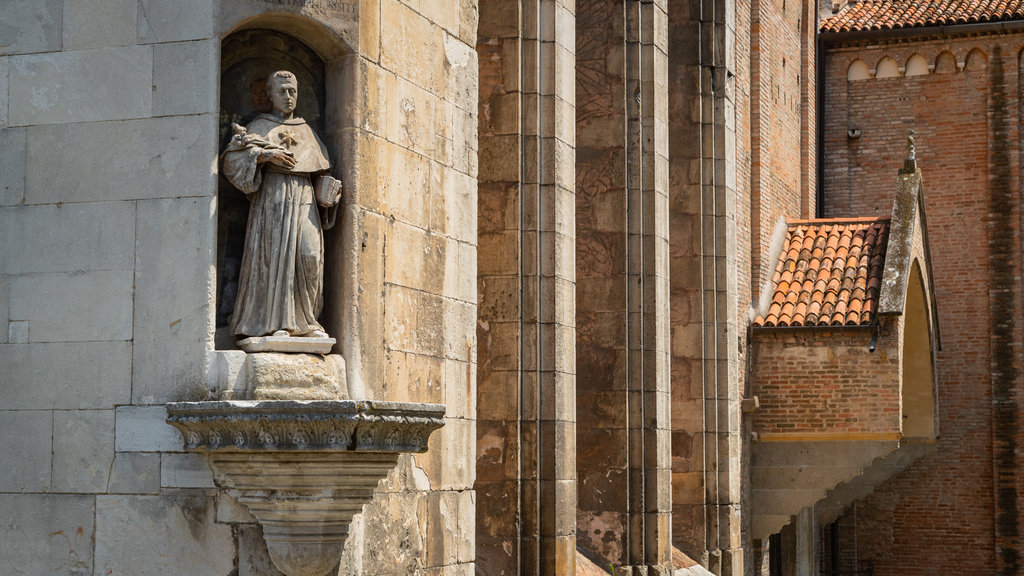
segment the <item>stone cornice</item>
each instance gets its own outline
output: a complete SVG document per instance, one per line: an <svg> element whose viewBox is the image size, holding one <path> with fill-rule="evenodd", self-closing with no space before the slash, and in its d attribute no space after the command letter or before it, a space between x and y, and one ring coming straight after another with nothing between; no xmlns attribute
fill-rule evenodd
<svg viewBox="0 0 1024 576"><path fill-rule="evenodd" d="M185 449L191 451L313 451L425 452L430 433L443 425L444 406L429 404L341 400L337 401L229 401L168 403L168 422L180 430L185 440Z"/></svg>

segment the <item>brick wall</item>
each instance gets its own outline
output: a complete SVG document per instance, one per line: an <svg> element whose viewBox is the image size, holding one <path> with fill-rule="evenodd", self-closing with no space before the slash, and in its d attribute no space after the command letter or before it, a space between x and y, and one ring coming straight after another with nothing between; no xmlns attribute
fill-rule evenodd
<svg viewBox="0 0 1024 576"><path fill-rule="evenodd" d="M1020 232L1018 98L1020 81L1018 55L1024 39L1019 34L982 36L830 47L826 57L824 134L825 212L827 216L887 214L895 169L901 165L907 130L916 130L918 163L923 172L934 280L943 348L937 355L939 448L856 505L839 524L841 553L846 569L873 567L875 575L906 574L909 567L931 574L963 566L973 574L1018 573L1020 468L1011 452L1020 441L1018 404L1011 398L1020 392ZM858 58L873 72L884 57L893 58L899 71L896 77L847 81L847 69ZM909 59L918 53L928 66L927 74L904 76Z"/></svg>
<svg viewBox="0 0 1024 576"><path fill-rule="evenodd" d="M753 416L752 429L758 433L874 433L899 432L900 428L899 338L893 321L885 320L873 352L868 348L873 334L868 330L845 331L815 330L758 330L751 336L751 364L750 379L751 393L760 398L760 408Z"/></svg>

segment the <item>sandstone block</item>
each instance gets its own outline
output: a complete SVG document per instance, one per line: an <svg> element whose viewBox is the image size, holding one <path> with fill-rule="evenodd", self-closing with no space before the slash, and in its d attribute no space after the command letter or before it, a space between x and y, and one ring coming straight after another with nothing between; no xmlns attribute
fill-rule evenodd
<svg viewBox="0 0 1024 576"><path fill-rule="evenodd" d="M0 46L4 47L4 54L19 54L60 50L61 42L62 0L9 0L0 5Z"/></svg>
<svg viewBox="0 0 1024 576"><path fill-rule="evenodd" d="M475 508L471 491L438 491L427 494L427 552L424 563L428 566L447 566L473 560L475 548Z"/></svg>
<svg viewBox="0 0 1024 576"><path fill-rule="evenodd" d="M428 451L415 457L416 463L420 465L429 479L431 487L437 490L467 490L472 488L475 478L475 465L471 459L461 458L458 454L475 454L476 446L475 421L447 417L445 426L430 436Z"/></svg>
<svg viewBox="0 0 1024 576"><path fill-rule="evenodd" d="M4 367L5 386L0 386L0 406L10 409L69 409L112 408L114 404L130 402L131 370L131 342L81 342L71 343L12 345L0 345L0 366Z"/></svg>
<svg viewBox="0 0 1024 576"><path fill-rule="evenodd" d="M378 163L367 167L369 174L376 174L378 191L380 191L380 210L382 214L424 229L428 228L430 211L428 203L432 192L439 190L439 176L425 157L400 147L375 139L372 143L377 146Z"/></svg>
<svg viewBox="0 0 1024 576"><path fill-rule="evenodd" d="M399 350L440 357L443 353L443 332L446 321L444 314L444 305L442 299L438 296L397 286L388 286L385 293L384 328L385 338L389 347L394 350Z"/></svg>
<svg viewBox="0 0 1024 576"><path fill-rule="evenodd" d="M169 198L209 196L216 190L214 160L217 156L216 121L212 115L147 119L118 122L82 123L63 126L40 126L29 129L26 168L26 203L76 202L150 198ZM94 154L98 146L104 150L102 168L97 165ZM120 99L119 93L110 98L116 101ZM209 170L195 168L208 165Z"/></svg>
<svg viewBox="0 0 1024 576"><path fill-rule="evenodd" d="M78 495L0 495L0 543L0 551L0 574L77 575L93 574L93 536L94 497Z"/></svg>
<svg viewBox="0 0 1024 576"><path fill-rule="evenodd" d="M95 493L106 492L114 454L114 410L90 410L84 411L61 412L58 418L54 418L52 490L58 492Z"/></svg>
<svg viewBox="0 0 1024 576"><path fill-rule="evenodd" d="M137 0L67 0L64 5L63 24L63 50L76 50L133 45L136 41L137 27Z"/></svg>
<svg viewBox="0 0 1024 576"><path fill-rule="evenodd" d="M119 452L181 452L185 444L179 431L165 422L167 415L165 406L121 406L116 409L115 420L115 449Z"/></svg>
<svg viewBox="0 0 1024 576"><path fill-rule="evenodd" d="M453 169L445 168L442 173L442 190L443 197L441 202L431 203L431 227L455 239L467 243L475 243L477 228L477 193L476 180L464 173Z"/></svg>
<svg viewBox="0 0 1024 576"><path fill-rule="evenodd" d="M113 464L108 486L108 492L114 494L157 494L160 490L160 474L161 458L159 454L147 453L121 452L114 455Z"/></svg>
<svg viewBox="0 0 1024 576"><path fill-rule="evenodd" d="M341 356L335 354L324 356L313 354L256 353L246 355L246 373L248 394L246 399L263 400L331 400L347 398L345 362Z"/></svg>
<svg viewBox="0 0 1024 576"><path fill-rule="evenodd" d="M214 34L213 27L214 8L211 0L181 0L171 3L161 0L138 0L138 42L143 43L173 42L211 38Z"/></svg>
<svg viewBox="0 0 1024 576"><path fill-rule="evenodd" d="M218 111L218 88L220 64L219 59L219 39L154 45L153 93L152 112L154 116L214 113Z"/></svg>
<svg viewBox="0 0 1024 576"><path fill-rule="evenodd" d="M214 488L213 475L205 455L190 453L161 455L160 486L167 488Z"/></svg>
<svg viewBox="0 0 1024 576"><path fill-rule="evenodd" d="M13 126L98 121L148 117L151 111L152 89L152 50L148 47L123 47L17 56L11 58L9 84L9 125ZM90 154L81 160L95 163L94 155ZM88 142L94 148L97 142ZM52 168L54 158L49 159Z"/></svg>
<svg viewBox="0 0 1024 576"><path fill-rule="evenodd" d="M445 53L442 29L398 0L384 0L381 4L381 21L389 23L381 29L381 64L386 68L428 90L444 90L443 81L438 71L443 69Z"/></svg>
<svg viewBox="0 0 1024 576"><path fill-rule="evenodd" d="M188 574L192 576L224 576L233 570L234 547L230 526L214 523L214 500L200 493L196 495L157 496L99 496L96 503L96 546L95 561L96 571L102 574L130 574L141 576L176 574Z"/></svg>
<svg viewBox="0 0 1024 576"><path fill-rule="evenodd" d="M454 103L458 109L471 113L476 113L478 94L477 79L477 54L474 46L469 45L455 36L443 34L443 42L445 70L447 77L448 99ZM441 5L456 3L435 3ZM572 79L571 74L564 74Z"/></svg>
<svg viewBox="0 0 1024 576"><path fill-rule="evenodd" d="M135 204L128 202L98 202L60 205L17 206L0 209L0 252L6 263L5 272L12 274L105 270L130 270L134 267L135 247Z"/></svg>
<svg viewBox="0 0 1024 576"><path fill-rule="evenodd" d="M18 204L24 201L26 165L26 130L22 128L0 130L0 206L6 206ZM0 64L0 94L6 94L6 76L4 66ZM0 126L4 125L3 120L6 116L6 97L0 104ZM8 59L0 58L0 63L4 62Z"/></svg>
<svg viewBox="0 0 1024 576"><path fill-rule="evenodd" d="M214 276L208 263L213 260L214 240L212 198L184 198L179 199L144 201L138 203L138 224L140 231L136 251L133 368L133 398L136 403L147 404L207 396L207 382L206 349L213 330L209 304L212 300Z"/></svg>
<svg viewBox="0 0 1024 576"><path fill-rule="evenodd" d="M359 3L359 30L360 52L369 60L375 62L379 60L380 42L380 4L379 0L361 0Z"/></svg>
<svg viewBox="0 0 1024 576"><path fill-rule="evenodd" d="M453 300L444 300L444 354L446 358L464 361L470 361L474 344L476 327L476 306Z"/></svg>
<svg viewBox="0 0 1024 576"><path fill-rule="evenodd" d="M387 391L386 400L410 402L444 403L443 383L444 377L442 361L437 358L392 350L386 354L385 379Z"/></svg>
<svg viewBox="0 0 1024 576"><path fill-rule="evenodd" d="M9 281L9 314L12 319L28 320L31 342L116 341L132 340L132 302L133 274L132 270L107 270L103 271L38 274L12 277Z"/></svg>
<svg viewBox="0 0 1024 576"><path fill-rule="evenodd" d="M8 440L4 460L12 464L0 468L0 491L9 492L39 492L49 490L51 483L51 462L52 412L26 411L0 411L0 436Z"/></svg>
<svg viewBox="0 0 1024 576"><path fill-rule="evenodd" d="M385 79L385 87L382 94L385 107L386 135L389 140L431 158L438 159L434 154L436 146L436 126L438 116L442 114L440 98L410 81L393 74L382 74Z"/></svg>
<svg viewBox="0 0 1024 576"><path fill-rule="evenodd" d="M431 292L435 292L443 286L445 262L447 256L444 238L430 234L419 228L395 221L388 228L388 239L385 245L385 281L403 286ZM453 256L457 257L457 251Z"/></svg>

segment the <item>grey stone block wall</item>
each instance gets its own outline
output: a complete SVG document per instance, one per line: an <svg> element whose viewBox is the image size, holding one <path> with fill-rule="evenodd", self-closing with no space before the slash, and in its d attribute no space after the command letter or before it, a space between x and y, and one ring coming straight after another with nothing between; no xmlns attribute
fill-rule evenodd
<svg viewBox="0 0 1024 576"><path fill-rule="evenodd" d="M0 5L0 270L0 436L5 439L4 466L0 468L0 574L185 574L223 576L234 570L235 545L230 524L216 524L217 499L210 470L203 457L182 453L181 435L165 423L164 401L205 393L207 348L211 348L219 69L219 39L213 35L213 1L65 0L14 0Z"/></svg>

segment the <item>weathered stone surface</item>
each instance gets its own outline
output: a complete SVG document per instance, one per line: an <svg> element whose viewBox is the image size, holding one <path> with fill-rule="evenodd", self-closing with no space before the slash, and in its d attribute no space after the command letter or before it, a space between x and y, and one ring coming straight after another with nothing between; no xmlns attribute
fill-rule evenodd
<svg viewBox="0 0 1024 576"><path fill-rule="evenodd" d="M239 350L216 350L208 353L207 379L208 387L214 397L224 400L244 399L247 389L245 363L246 365L246 353Z"/></svg>
<svg viewBox="0 0 1024 576"><path fill-rule="evenodd" d="M10 59L7 57L0 56L0 94L8 94L8 89L9 63ZM7 98L5 97L0 103L0 128L4 128L7 126L8 110ZM0 198L4 197L0 194Z"/></svg>
<svg viewBox="0 0 1024 576"><path fill-rule="evenodd" d="M114 494L157 494L160 490L160 477L161 455L153 453L120 452L115 454L107 492Z"/></svg>
<svg viewBox="0 0 1024 576"><path fill-rule="evenodd" d="M477 78L476 74L469 72L478 70L476 49L454 36L445 34L443 40L445 70L448 81L448 100L452 101L461 110L474 113L477 107ZM568 73L564 73L556 76L565 77L570 84L575 81L573 75ZM570 64L569 70L573 69Z"/></svg>
<svg viewBox="0 0 1024 576"><path fill-rule="evenodd" d="M0 253L5 262L5 271L10 274L106 270L130 270L134 267L135 247L135 204L127 202L96 202L63 205L17 206L0 209Z"/></svg>
<svg viewBox="0 0 1024 576"><path fill-rule="evenodd" d="M47 491L51 485L52 411L0 411L0 437L5 438L5 461L12 464L0 467L0 492L38 492Z"/></svg>
<svg viewBox="0 0 1024 576"><path fill-rule="evenodd" d="M428 567L450 565L473 560L475 549L475 507L471 491L435 491L426 495L427 505L426 525L428 537L424 562Z"/></svg>
<svg viewBox="0 0 1024 576"><path fill-rule="evenodd" d="M219 491L217 498L217 522L226 523L257 523L256 519L250 514L247 507L236 499L228 494L224 491Z"/></svg>
<svg viewBox="0 0 1024 576"><path fill-rule="evenodd" d="M160 486L167 488L214 488L213 477L206 456L197 454L162 454L161 459Z"/></svg>
<svg viewBox="0 0 1024 576"><path fill-rule="evenodd" d="M13 328L9 321L8 308L8 298L7 277L0 275L0 344L6 344L10 333ZM0 346L0 358L2 358L6 347ZM27 325L26 327L26 342L27 340ZM1 398L3 393L0 393Z"/></svg>
<svg viewBox="0 0 1024 576"><path fill-rule="evenodd" d="M240 348L248 353L272 353L276 352L289 353L327 354L336 343L335 338L300 337L288 336L261 336L257 337L251 337L240 340L236 343Z"/></svg>
<svg viewBox="0 0 1024 576"><path fill-rule="evenodd" d="M106 492L114 454L114 410L90 410L82 411L61 412L54 420L52 490L58 492L91 493Z"/></svg>
<svg viewBox="0 0 1024 576"><path fill-rule="evenodd" d="M181 0L171 3L160 0L138 0L138 38L140 43L174 42L209 38L213 37L213 0Z"/></svg>
<svg viewBox="0 0 1024 576"><path fill-rule="evenodd" d="M217 151L215 118L209 115L96 123L81 123L62 126L40 126L29 129L26 172L26 203L42 203L98 201L127 199L211 196L216 189L214 167ZM96 162L95 151L98 146L104 149L102 166ZM61 158L59 167L54 165L54 158ZM147 79L147 91L152 90Z"/></svg>
<svg viewBox="0 0 1024 576"><path fill-rule="evenodd" d="M93 539L94 497L79 495L14 495L2 494L0 498L0 566L0 573L6 574L57 575L75 576L93 574Z"/></svg>
<svg viewBox="0 0 1024 576"><path fill-rule="evenodd" d="M308 354L256 353L246 355L246 371L248 398L255 400L334 400L347 398L345 359L336 354L324 356Z"/></svg>
<svg viewBox="0 0 1024 576"><path fill-rule="evenodd" d="M151 111L152 81L152 50L148 47L123 47L18 56L11 59L9 83L9 126L99 121L148 117ZM90 155L82 160L95 163L94 155Z"/></svg>
<svg viewBox="0 0 1024 576"><path fill-rule="evenodd" d="M183 450L183 444L181 436L177 430L166 423L167 412L165 406L121 406L116 409L115 445L118 452L179 452Z"/></svg>
<svg viewBox="0 0 1024 576"><path fill-rule="evenodd" d="M53 51L61 49L62 0L9 0L0 5L0 51L4 54L16 54Z"/></svg>
<svg viewBox="0 0 1024 576"><path fill-rule="evenodd" d="M138 225L140 230L136 250L133 365L133 399L135 403L146 404L190 398L204 398L208 396L206 352L213 331L209 303L214 301L213 292L214 277L210 265L215 235L212 225L213 198L181 198L138 202Z"/></svg>
<svg viewBox="0 0 1024 576"><path fill-rule="evenodd" d="M63 24L63 50L73 50L125 46L135 44L137 32L137 0L67 0L64 5Z"/></svg>
<svg viewBox="0 0 1024 576"><path fill-rule="evenodd" d="M389 23L381 29L381 65L386 68L426 89L443 88L443 83L438 71L443 69L444 63L443 30L398 0L384 0L381 4L381 21Z"/></svg>
<svg viewBox="0 0 1024 576"><path fill-rule="evenodd" d="M24 200L25 184L26 150L26 130L22 128L0 130L0 206L6 206L18 204ZM0 64L0 93L5 93L5 71L4 66ZM6 98L0 104L0 119L5 118ZM7 60L0 58L1 63Z"/></svg>
<svg viewBox="0 0 1024 576"><path fill-rule="evenodd" d="M29 340L28 322L15 320L16 321L9 321L8 324L7 339L9 343L16 344L27 344ZM5 287L3 291L7 291Z"/></svg>
<svg viewBox="0 0 1024 576"><path fill-rule="evenodd" d="M131 370L131 342L80 342L76 343L13 345L0 345L0 364L3 368L5 385L0 387L0 406L11 409L72 409L111 408L116 404L130 402Z"/></svg>
<svg viewBox="0 0 1024 576"><path fill-rule="evenodd" d="M96 548L95 561L96 571L102 574L130 574L140 576L176 574L188 574L192 576L224 576L233 570L234 547L230 526L214 523L214 500L200 493L195 495L161 496L99 496L96 505Z"/></svg>
<svg viewBox="0 0 1024 576"><path fill-rule="evenodd" d="M213 113L218 111L218 86L220 65L219 58L219 39L201 41L158 44L153 47L154 56L152 115L156 116Z"/></svg>
<svg viewBox="0 0 1024 576"><path fill-rule="evenodd" d="M238 562L238 576L283 576L271 560L263 536L262 528L258 525L239 526L237 530Z"/></svg>
<svg viewBox="0 0 1024 576"><path fill-rule="evenodd" d="M132 339L132 291L135 274L130 270L55 273L15 276L9 279L10 318L28 321L31 342L126 341Z"/></svg>

